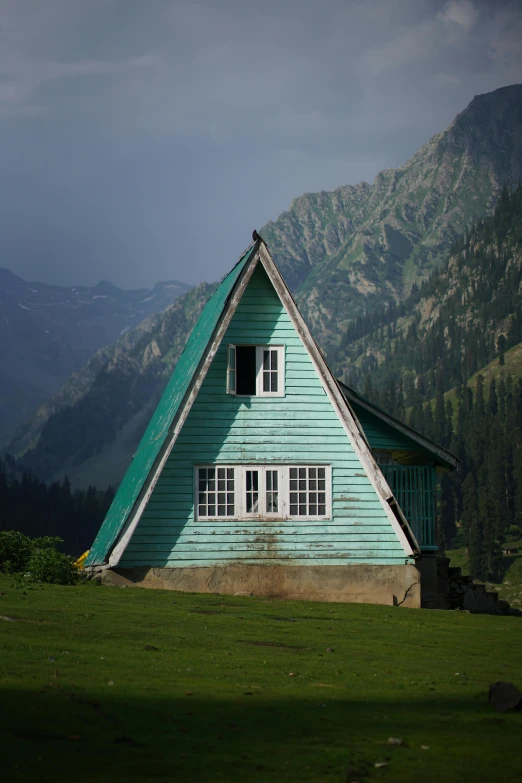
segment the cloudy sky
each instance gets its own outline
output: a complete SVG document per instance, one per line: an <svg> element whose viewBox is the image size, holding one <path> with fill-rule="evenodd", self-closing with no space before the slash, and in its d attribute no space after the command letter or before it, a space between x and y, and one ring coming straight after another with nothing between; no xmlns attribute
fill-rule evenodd
<svg viewBox="0 0 522 783"><path fill-rule="evenodd" d="M400 165L433 134L445 128L476 94L522 81L522 5L516 0L199 0L0 0L0 264L28 279L67 285L94 283L104 278L124 287L150 286L160 279L178 279L193 283L220 278L248 243L252 230L275 218L301 193L372 180L380 169Z"/></svg>

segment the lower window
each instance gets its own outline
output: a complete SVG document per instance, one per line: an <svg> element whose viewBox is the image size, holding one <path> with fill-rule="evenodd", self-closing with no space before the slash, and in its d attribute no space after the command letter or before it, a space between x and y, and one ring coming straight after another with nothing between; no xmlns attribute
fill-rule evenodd
<svg viewBox="0 0 522 783"><path fill-rule="evenodd" d="M331 467L327 465L262 465L206 465L196 467L196 505L198 519L287 518L329 519L331 515Z"/></svg>

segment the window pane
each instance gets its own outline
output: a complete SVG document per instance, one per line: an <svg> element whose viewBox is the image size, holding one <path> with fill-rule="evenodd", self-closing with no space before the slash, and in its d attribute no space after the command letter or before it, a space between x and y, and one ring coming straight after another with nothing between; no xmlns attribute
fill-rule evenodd
<svg viewBox="0 0 522 783"><path fill-rule="evenodd" d="M234 505L228 505L227 508L227 514L228 516L232 516L235 514L234 507L235 509Z"/></svg>
<svg viewBox="0 0 522 783"><path fill-rule="evenodd" d="M278 475L277 471L266 470L266 513L278 513L278 496L277 489Z"/></svg>
<svg viewBox="0 0 522 783"><path fill-rule="evenodd" d="M227 468L227 479L229 479L233 480L234 478L234 468Z"/></svg>
<svg viewBox="0 0 522 783"><path fill-rule="evenodd" d="M295 478L289 480L289 516L309 517L326 516L326 468L312 467L291 467L288 475Z"/></svg>
<svg viewBox="0 0 522 783"><path fill-rule="evenodd" d="M226 514L226 509L225 505L218 505L218 516L225 516Z"/></svg>
<svg viewBox="0 0 522 783"><path fill-rule="evenodd" d="M271 356L271 369L275 371L277 371L278 367L278 354L277 350L273 350L270 352Z"/></svg>
<svg viewBox="0 0 522 783"><path fill-rule="evenodd" d="M215 505L209 505L208 508L208 515L210 516L214 516L215 514Z"/></svg>
<svg viewBox="0 0 522 783"><path fill-rule="evenodd" d="M270 351L268 350L263 350L263 370L269 370L270 368Z"/></svg>
<svg viewBox="0 0 522 783"><path fill-rule="evenodd" d="M224 479L225 477L225 469L223 468L218 468L218 479Z"/></svg>
<svg viewBox="0 0 522 783"><path fill-rule="evenodd" d="M276 392L278 391L277 378L277 373L273 372L274 373L270 373L271 379L271 386L270 391L272 392Z"/></svg>
<svg viewBox="0 0 522 783"><path fill-rule="evenodd" d="M268 372L263 372L263 391L265 392L269 392L270 390L270 373Z"/></svg>

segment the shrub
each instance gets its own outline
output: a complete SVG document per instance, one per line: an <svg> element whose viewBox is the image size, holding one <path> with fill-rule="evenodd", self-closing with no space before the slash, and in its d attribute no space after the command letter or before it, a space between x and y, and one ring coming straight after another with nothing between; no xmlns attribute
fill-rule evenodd
<svg viewBox="0 0 522 783"><path fill-rule="evenodd" d="M18 531L0 531L0 571L7 573L16 573L27 569L32 552L33 552L34 541L24 534Z"/></svg>
<svg viewBox="0 0 522 783"><path fill-rule="evenodd" d="M48 547L36 547L31 556L28 565L28 572L32 581L42 582L65 585L71 585L76 583L79 578L78 570L74 567L74 559L60 552L53 548Z"/></svg>
<svg viewBox="0 0 522 783"><path fill-rule="evenodd" d="M73 585L79 580L80 576L72 558L58 551L57 547L64 541L60 538L47 536L33 539L18 531L0 531L0 572L20 575L24 583L31 582L43 582L66 585Z"/></svg>

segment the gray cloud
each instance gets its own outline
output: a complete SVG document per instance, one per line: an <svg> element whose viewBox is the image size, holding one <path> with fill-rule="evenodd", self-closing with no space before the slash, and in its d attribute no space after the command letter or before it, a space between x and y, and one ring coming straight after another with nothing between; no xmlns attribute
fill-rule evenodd
<svg viewBox="0 0 522 783"><path fill-rule="evenodd" d="M434 133L442 130L473 96L522 79L522 13L518 2L474 0L267 0L199 0L45 0L0 0L0 195L6 226L0 237L0 263L29 278L72 283L108 278L124 286L149 285L159 278L214 279L228 269L254 228L275 217L300 193L373 178L380 168L399 165Z"/></svg>

